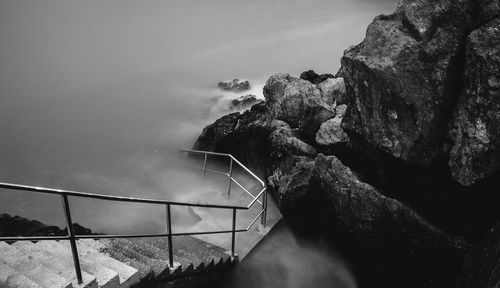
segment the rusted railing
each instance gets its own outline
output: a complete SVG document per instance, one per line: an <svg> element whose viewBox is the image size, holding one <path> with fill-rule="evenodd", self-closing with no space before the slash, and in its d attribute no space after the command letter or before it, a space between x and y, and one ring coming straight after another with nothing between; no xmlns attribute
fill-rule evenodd
<svg viewBox="0 0 500 288"><path fill-rule="evenodd" d="M64 236L9 237L0 237L0 241L30 241L53 240L69 240L75 268L76 275L78 283L82 283L82 277L76 239L129 238L168 237L168 243L169 265L173 268L173 244L172 237L177 236L231 233L231 256L235 258L235 234L238 232L245 232L249 230L260 217L262 225L266 225L267 201L267 195L265 183L246 167L231 155L229 154L192 150L180 150L184 153L198 155L202 155L204 160L201 169L205 178L207 172L228 176L228 194L230 194L232 183L234 183L244 191L251 196L252 200L247 206L242 206L206 204L170 201L154 199L128 197L97 194L67 190L55 189L0 182L0 188L19 191L24 191L36 193L53 194L60 195L64 212L67 227L68 235ZM165 205L166 211L166 227L167 233L161 234L135 234L113 235L76 235L72 224L71 211L69 203L69 197L73 197L97 199L107 201L127 202L160 205ZM175 233L172 230L172 220L171 207L173 206L196 207L232 210L232 230L226 230L191 232ZM262 188L257 195L254 195L233 177L234 165L238 165L249 175L257 181ZM237 210L248 210L256 203L262 204L262 208L258 214L246 228L242 229L236 229L236 222ZM209 155L225 157L229 160L229 171L225 172L215 170L207 169L207 163ZM262 201L258 200L262 197Z"/></svg>

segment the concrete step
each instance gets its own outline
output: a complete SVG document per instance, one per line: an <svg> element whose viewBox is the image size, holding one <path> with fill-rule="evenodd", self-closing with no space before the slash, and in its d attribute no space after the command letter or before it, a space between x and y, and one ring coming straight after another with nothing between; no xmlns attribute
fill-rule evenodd
<svg viewBox="0 0 500 288"><path fill-rule="evenodd" d="M0 258L0 287L4 288L44 288L28 278L22 275L4 262Z"/></svg>
<svg viewBox="0 0 500 288"><path fill-rule="evenodd" d="M80 259L81 269L95 277L100 288L119 288L120 286L119 278L118 273L102 265L95 261L91 258L85 257L79 253ZM67 262L69 261L73 262L72 254L69 248L60 243L56 241L38 241L35 245L40 247L49 251L53 251L54 254L63 259Z"/></svg>
<svg viewBox="0 0 500 288"><path fill-rule="evenodd" d="M31 242L27 241L20 241L13 244L12 245L35 259L43 265L58 274L62 277L71 282L74 288L98 288L97 282L95 277L83 271L82 272L83 283L79 285L77 280L74 265L72 261L66 261L60 258L54 254L50 251L37 246Z"/></svg>
<svg viewBox="0 0 500 288"><path fill-rule="evenodd" d="M43 265L30 256L29 256L21 250L4 242L0 242L0 257L3 261L21 274L32 280L34 282L45 288L72 288L71 281L67 280Z"/></svg>
<svg viewBox="0 0 500 288"><path fill-rule="evenodd" d="M174 260L181 262L184 268L191 264L195 266L205 262L206 263L213 259L217 262L221 257L225 260L231 256L226 254L224 249L191 236L177 236L173 238L173 248ZM140 238L140 240L163 251L168 254L168 239L165 237L155 237L153 238Z"/></svg>
<svg viewBox="0 0 500 288"><path fill-rule="evenodd" d="M153 255L148 256L141 253L142 251L144 254L144 248L126 239L103 239L99 241L105 245L107 249L117 251L121 253L130 259L134 259L146 265L154 274L154 278L160 278L164 276L169 274L170 270L169 271L168 261L165 261L149 257Z"/></svg>
<svg viewBox="0 0 500 288"><path fill-rule="evenodd" d="M100 245L100 243L94 240L90 239L82 239L77 242L77 247L79 254L92 258L100 264L118 273L120 281L120 288L128 288L134 284L138 283L140 279L138 270L126 264L119 261L104 253L102 253L97 249L95 249L96 245ZM67 242L62 244L69 248L70 248L70 244L68 241L64 241Z"/></svg>

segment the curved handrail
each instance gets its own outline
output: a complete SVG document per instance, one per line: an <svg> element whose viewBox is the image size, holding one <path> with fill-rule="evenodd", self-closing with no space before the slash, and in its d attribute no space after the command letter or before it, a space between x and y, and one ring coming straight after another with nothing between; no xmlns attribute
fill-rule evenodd
<svg viewBox="0 0 500 288"><path fill-rule="evenodd" d="M232 233L231 256L235 258L235 233L248 231L260 217L264 226L266 222L267 204L267 196L265 183L250 170L230 154L195 150L181 150L182 152L200 154L204 154L203 176L207 172L218 173L229 177L229 185L228 194L231 190L231 183L234 182L254 199L247 206L227 205L209 204L182 202L154 199L116 196L83 192L69 190L49 188L17 184L5 182L0 182L0 188L12 190L39 193L60 195L62 199L68 234L67 236L46 236L24 237L0 237L0 241L30 241L53 240L69 240L75 267L76 276L79 283L82 283L82 276L76 243L76 239L82 239L89 238L93 239L112 238L132 238L155 237L168 237L169 261L169 265L173 268L172 236L179 236ZM101 200L165 205L167 214L167 233L161 234L143 234L121 235L76 235L73 229L68 196L76 197L97 199ZM233 210L232 230L227 230L177 233L173 233L171 227L172 219L170 210L171 206L200 207L205 208L228 209ZM259 182L262 188L256 196L253 195L236 180L232 177L233 163L239 165L242 169ZM243 229L236 229L236 211L249 209L257 202L263 205L262 209L247 227ZM230 169L228 173L206 169L207 155L222 156L230 158ZM262 203L258 200L262 195Z"/></svg>

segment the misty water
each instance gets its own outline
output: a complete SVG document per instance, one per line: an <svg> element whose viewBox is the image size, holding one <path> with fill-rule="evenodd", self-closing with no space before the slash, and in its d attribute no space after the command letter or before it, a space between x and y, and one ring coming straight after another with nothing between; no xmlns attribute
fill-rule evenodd
<svg viewBox="0 0 500 288"><path fill-rule="evenodd" d="M204 189L195 177L178 169L185 160L177 152L179 148L189 148L205 126L227 112L227 100L249 93L262 97L262 88L267 78L274 73L283 72L297 76L304 70L313 69L319 73L336 73L340 66L339 60L345 48L361 41L367 26L376 15L390 12L396 7L396 0L254 0L151 0L143 1L121 0L87 1L45 0L1 1L0 6L0 132L0 181L78 190L105 194L168 199L186 199L187 195ZM126 205L101 206L89 201L73 201L74 220L98 232L163 232L164 219L157 219L164 209ZM0 213L10 213L57 225L64 224L59 198L51 196L36 196L4 190L0 192ZM223 93L217 89L217 82L235 78L249 80L253 88L247 93ZM301 269L288 266L283 269Z"/></svg>

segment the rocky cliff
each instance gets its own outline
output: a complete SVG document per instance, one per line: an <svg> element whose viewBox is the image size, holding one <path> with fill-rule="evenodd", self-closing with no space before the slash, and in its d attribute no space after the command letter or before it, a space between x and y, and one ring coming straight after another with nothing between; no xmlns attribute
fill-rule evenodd
<svg viewBox="0 0 500 288"><path fill-rule="evenodd" d="M285 217L300 231L315 231L328 237L348 254L360 276L362 286L373 287L373 283L390 287L496 287L500 282L496 267L500 266L498 227L491 230L500 218L500 110L500 2L496 0L401 0L394 14L378 16L368 28L363 42L347 49L341 61L342 65L336 76L305 71L298 79L286 74L271 75L264 88L265 102L253 106L250 111L225 116L206 128L195 144L196 149L229 152L261 173L267 179L269 190L278 202Z"/></svg>

